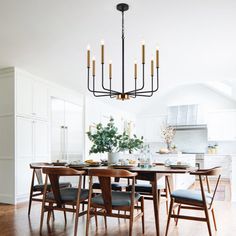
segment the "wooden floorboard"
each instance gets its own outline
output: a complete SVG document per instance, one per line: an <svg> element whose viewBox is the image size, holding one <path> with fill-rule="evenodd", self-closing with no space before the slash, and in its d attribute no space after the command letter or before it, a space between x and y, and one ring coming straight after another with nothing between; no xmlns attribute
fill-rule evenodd
<svg viewBox="0 0 236 236"><path fill-rule="evenodd" d="M27 215L27 204L25 203L17 206L4 205L0 205L0 236L34 236L39 235L40 203L33 203L32 212L30 219ZM236 231L236 226L235 222L236 216L236 204L227 201L221 202L216 202L215 212L218 223L218 232L212 234L219 236L234 236ZM107 231L105 230L103 218L99 217L98 229L96 229L94 219L91 219L90 235L103 236L107 235L112 236L121 236L128 235L128 220L109 218L108 221L108 227ZM201 236L208 235L206 223L189 221L179 220L179 224L176 228L173 221L171 223L169 233L170 236ZM55 222L48 227L45 221L43 228L43 235L49 235L66 236L73 235L73 214L67 213L68 219L67 225L64 224L63 214L59 212L55 214ZM154 218L152 210L152 203L149 201L145 201L145 227L146 231L145 235L148 236L155 235ZM164 202L161 206L161 235L164 235L166 221L165 206ZM81 217L79 220L79 236L85 235L85 217ZM137 221L134 226L134 235L142 235L141 230L141 222ZM198 215L202 213L197 212L193 215Z"/></svg>

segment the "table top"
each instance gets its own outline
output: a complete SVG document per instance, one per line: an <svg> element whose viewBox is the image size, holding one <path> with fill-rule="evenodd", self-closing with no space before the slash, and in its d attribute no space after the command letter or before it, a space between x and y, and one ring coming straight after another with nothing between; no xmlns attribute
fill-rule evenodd
<svg viewBox="0 0 236 236"><path fill-rule="evenodd" d="M152 173L169 174L181 174L188 173L197 169L193 167L185 169L173 169L169 167L163 166L155 166L153 167L149 167L145 168L141 167L135 167L127 169L125 169L132 172L145 173ZM87 167L82 167L70 166L70 168L78 169L81 170L98 169L117 169L119 168L115 168L107 166L92 167L86 166ZM121 167L120 169L122 169Z"/></svg>

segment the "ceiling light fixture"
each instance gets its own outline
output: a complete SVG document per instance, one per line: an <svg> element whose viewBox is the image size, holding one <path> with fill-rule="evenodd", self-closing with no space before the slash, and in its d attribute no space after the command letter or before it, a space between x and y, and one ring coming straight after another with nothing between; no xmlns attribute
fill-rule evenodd
<svg viewBox="0 0 236 236"><path fill-rule="evenodd" d="M87 52L87 77L88 81L87 82L88 90L93 93L94 97L104 97L108 96L111 98L116 98L120 100L126 100L130 98L135 98L139 96L144 97L152 97L153 93L157 91L159 87L159 51L157 47L156 52L156 74L157 72L156 79L156 85L154 85L154 59L151 59L151 90L144 91L145 83L145 44L143 41L141 46L142 50L142 86L139 88L137 88L137 62L134 63L134 90L125 91L125 71L124 73L125 64L124 51L125 53L124 45L125 41L124 32L124 12L129 9L129 5L123 3L119 3L116 7L118 11L121 11L122 15L122 71L121 69L122 75L122 91L117 91L112 89L112 61L109 62L109 88L106 88L104 84L104 42L101 42L101 59L102 81L102 91L97 90L95 86L95 70L96 62L94 56L92 59L92 88L90 88L90 48L88 45Z"/></svg>

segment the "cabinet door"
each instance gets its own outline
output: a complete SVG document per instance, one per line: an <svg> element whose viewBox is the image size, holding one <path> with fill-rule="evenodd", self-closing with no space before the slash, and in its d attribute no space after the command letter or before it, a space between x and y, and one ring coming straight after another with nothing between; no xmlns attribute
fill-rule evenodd
<svg viewBox="0 0 236 236"><path fill-rule="evenodd" d="M48 122L42 121L36 120L38 121L34 121L34 160L37 162L45 162L49 161L49 127Z"/></svg>
<svg viewBox="0 0 236 236"><path fill-rule="evenodd" d="M38 118L45 119L45 121L48 117L48 91L47 86L42 83L38 81L34 81L33 86L33 115Z"/></svg>
<svg viewBox="0 0 236 236"><path fill-rule="evenodd" d="M207 123L208 127L208 140L211 141L227 141L236 140L236 126L235 122L236 118L236 112L234 111L220 111L218 112L212 112L208 114L208 119Z"/></svg>
<svg viewBox="0 0 236 236"><path fill-rule="evenodd" d="M51 101L51 150L52 160L61 160L65 158L65 127L65 102L62 100L54 98L52 98Z"/></svg>
<svg viewBox="0 0 236 236"><path fill-rule="evenodd" d="M33 87L32 78L23 74L19 73L16 78L16 110L18 115L31 116L32 116L33 110L33 99L32 101L33 95Z"/></svg>
<svg viewBox="0 0 236 236"><path fill-rule="evenodd" d="M29 191L30 187L31 175L31 171L29 167L29 165L33 160L33 121L30 119L25 118L17 117L16 128L17 128L16 133L16 192L17 198L24 197Z"/></svg>
<svg viewBox="0 0 236 236"><path fill-rule="evenodd" d="M83 124L83 107L78 105L67 102L65 102L65 150L67 158L67 160L82 160L83 158L84 133Z"/></svg>

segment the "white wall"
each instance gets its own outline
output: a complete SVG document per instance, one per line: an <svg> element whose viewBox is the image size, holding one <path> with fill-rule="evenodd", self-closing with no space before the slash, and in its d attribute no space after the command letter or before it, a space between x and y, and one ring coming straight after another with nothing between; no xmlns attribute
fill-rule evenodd
<svg viewBox="0 0 236 236"><path fill-rule="evenodd" d="M167 115L167 106L174 105L198 104L202 105L204 111L208 111L220 109L236 109L236 102L227 98L216 92L203 85L199 84L192 84L190 85L180 86L170 91L164 95L158 100L152 103L140 112L138 116L150 114L151 115Z"/></svg>

